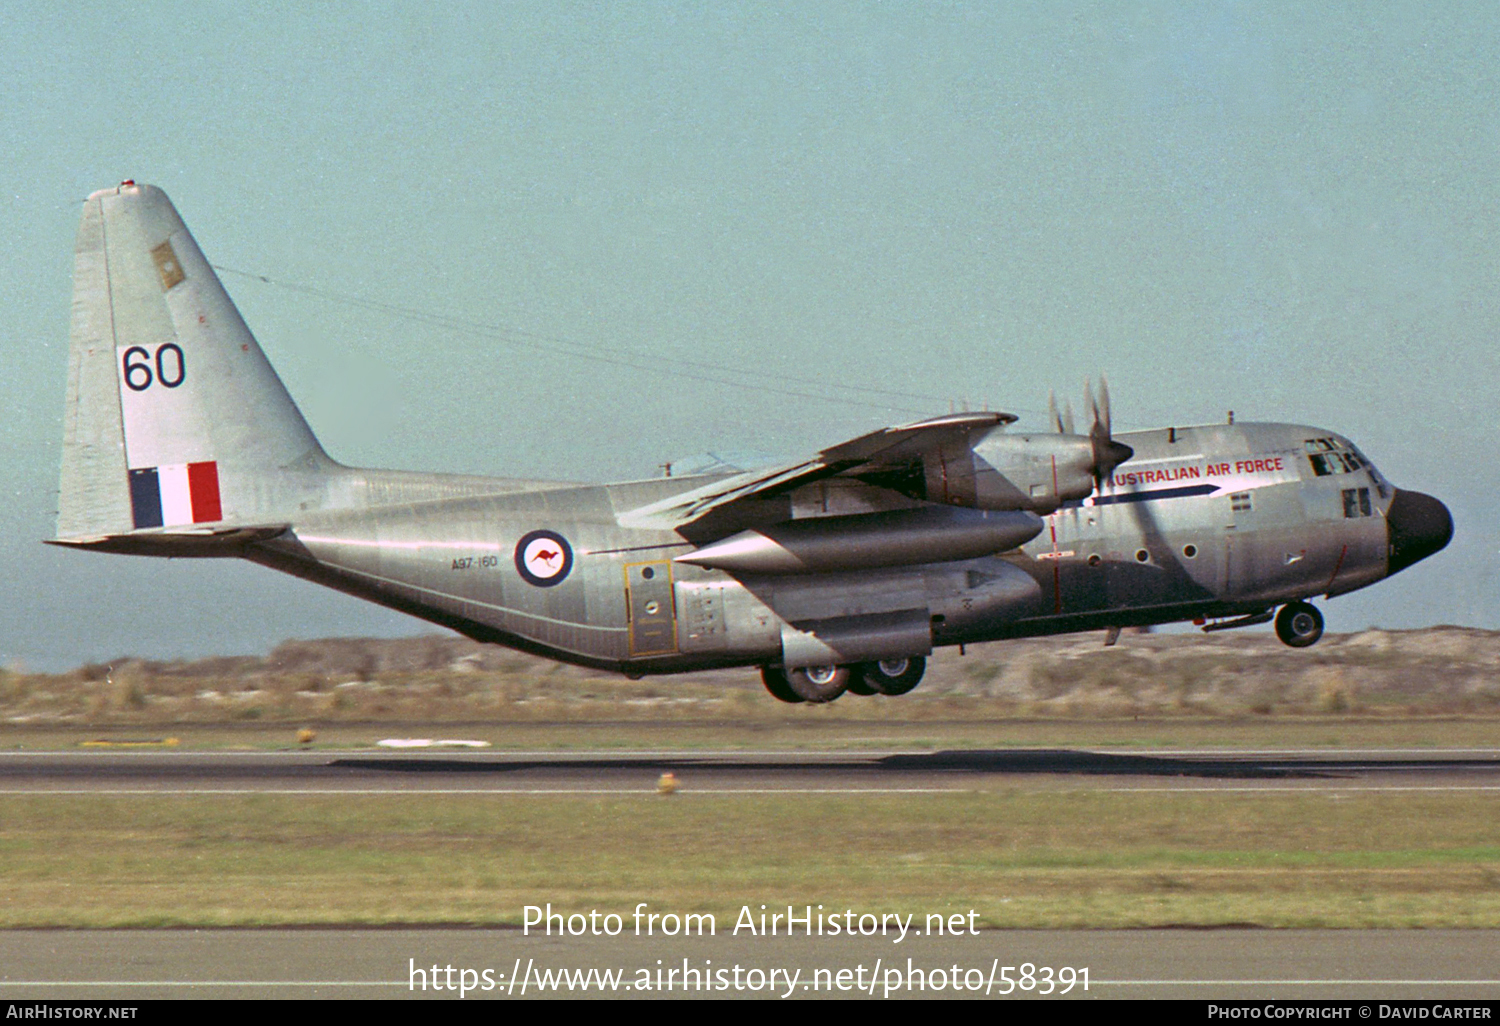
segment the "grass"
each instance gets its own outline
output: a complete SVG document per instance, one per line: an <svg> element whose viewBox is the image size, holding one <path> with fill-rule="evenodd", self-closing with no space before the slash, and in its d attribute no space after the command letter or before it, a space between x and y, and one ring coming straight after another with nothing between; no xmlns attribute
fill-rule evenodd
<svg viewBox="0 0 1500 1026"><path fill-rule="evenodd" d="M0 799L0 927L251 926L302 924L519 924L523 905L552 903L555 909L628 913L642 900L658 911L712 912L727 929L743 904L914 913L979 911L979 922L991 927L1109 927L1248 924L1289 927L1498 927L1500 918L1500 797L1484 793L1133 794L1090 791L992 792L929 796L694 795L669 798L565 796L8 796Z"/></svg>
<svg viewBox="0 0 1500 1026"><path fill-rule="evenodd" d="M251 926L314 924L519 924L524 904L628 913L642 900L658 911L713 912L725 930L743 905L910 913L977 912L988 927L1110 927L1250 924L1287 927L1500 927L1500 792L1111 793L1057 781L1027 789L929 796L699 795L684 771L685 794L609 797L484 795L0 796L0 927ZM1328 638L1312 653L1284 650L1270 638L1134 636L1107 650L1094 639L1034 639L939 654L920 692L897 699L851 697L823 707L785 706L768 698L749 670L630 682L448 638L290 642L265 658L237 657L178 664L123 660L52 675L0 670L0 750L73 749L89 739L179 739L174 751L296 748L298 727L317 727L316 750L361 750L386 737L476 738L500 751L743 750L825 751L1035 748L1235 749L1500 747L1500 633L1441 629Z"/></svg>
<svg viewBox="0 0 1500 1026"><path fill-rule="evenodd" d="M876 724L898 721L1173 718L1238 720L1299 718L1421 719L1436 716L1500 716L1500 633L1449 627L1423 631L1329 635L1315 649L1290 650L1269 635L1237 631L1228 636L1127 635L1106 649L1099 633L993 643L935 652L919 692L896 700L848 698L819 709L785 706L766 695L755 669L709 671L633 681L450 637L428 636L404 639L332 639L286 642L266 657L219 657L188 662L124 658L52 674L0 668L0 722L31 726L112 725L443 723L548 724L562 722L696 723L718 719L771 727L809 723Z"/></svg>

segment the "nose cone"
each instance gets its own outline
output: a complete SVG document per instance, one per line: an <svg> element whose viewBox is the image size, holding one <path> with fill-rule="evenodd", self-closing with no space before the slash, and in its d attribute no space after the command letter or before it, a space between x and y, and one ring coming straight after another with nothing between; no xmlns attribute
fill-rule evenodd
<svg viewBox="0 0 1500 1026"><path fill-rule="evenodd" d="M1388 574L1394 574L1445 547L1453 535L1453 522L1450 512L1441 501L1424 493L1397 489L1386 516L1390 546Z"/></svg>

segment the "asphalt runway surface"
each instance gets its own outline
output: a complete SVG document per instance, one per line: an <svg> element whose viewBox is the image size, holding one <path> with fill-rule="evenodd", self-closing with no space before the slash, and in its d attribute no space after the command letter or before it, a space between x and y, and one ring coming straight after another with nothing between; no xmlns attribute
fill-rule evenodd
<svg viewBox="0 0 1500 1026"><path fill-rule="evenodd" d="M1075 982L1065 999L1156 998L1276 1000L1311 998L1374 1002L1433 999L1453 1003L1500 1000L1500 930L1286 930L980 931L976 936L910 937L899 946L889 937L732 936L725 921L715 937L632 937L628 921L623 936L529 936L513 929L14 930L0 932L0 999L310 998L461 999L448 985L473 970L467 999L534 997L937 997L1042 998L1018 985L1027 963L1034 981L1069 968ZM924 752L697 752L561 753L431 750L228 752L92 749L77 752L0 752L0 795L51 794L530 794L540 798L587 793L654 796L662 773L675 774L683 797L745 793L937 793L1009 789L1289 791L1500 791L1500 749L1240 751L976 750ZM556 972L619 970L615 983L565 987ZM664 991L662 973L675 967L677 984ZM1019 982L1006 996L1006 975Z"/></svg>
<svg viewBox="0 0 1500 1026"><path fill-rule="evenodd" d="M835 753L777 752L660 752L588 753L460 751L388 751L170 752L108 749L65 752L0 752L0 793L417 793L654 794L663 773L675 775L681 795L778 792L795 793L913 793L1029 788L1108 790L1291 790L1500 791L1500 749L1237 751L1208 750L1140 752L1026 749Z"/></svg>

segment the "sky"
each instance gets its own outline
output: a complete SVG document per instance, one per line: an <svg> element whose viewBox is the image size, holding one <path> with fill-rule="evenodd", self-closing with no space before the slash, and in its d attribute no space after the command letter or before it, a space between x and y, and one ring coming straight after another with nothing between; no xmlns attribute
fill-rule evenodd
<svg viewBox="0 0 1500 1026"><path fill-rule="evenodd" d="M427 624L247 564L105 556L44 547L55 517L74 237L85 196L128 177L165 188L211 262L271 280L225 272L224 282L328 453L351 465L602 481L654 476L660 463L705 451L755 451L798 457L873 428L966 407L1008 409L1040 428L1051 389L1081 408L1083 380L1108 375L1117 431L1238 419L1307 422L1350 436L1395 484L1440 496L1454 512L1457 536L1446 551L1382 584L1324 605L1330 631L1457 624L1500 629L1500 515L1495 506L1500 284L1494 228L1500 197L1500 12L1490 3L1190 3L840 4L820 3L380 4L137 3L0 4L0 150L8 159L0 201L0 452L0 665L56 670L94 659L264 652L286 637L421 634Z"/></svg>

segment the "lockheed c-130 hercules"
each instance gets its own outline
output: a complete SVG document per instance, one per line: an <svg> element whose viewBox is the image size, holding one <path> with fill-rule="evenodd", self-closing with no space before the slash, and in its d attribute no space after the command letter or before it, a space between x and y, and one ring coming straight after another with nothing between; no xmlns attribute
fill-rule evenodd
<svg viewBox="0 0 1500 1026"><path fill-rule="evenodd" d="M634 676L718 667L759 666L770 693L787 702L825 702L845 693L899 695L914 688L934 647L1027 636L1192 621L1212 630L1267 622L1292 647L1316 643L1324 623L1309 597L1341 595L1372 584L1445 547L1453 531L1449 512L1437 498L1392 486L1349 440L1332 431L1290 424L1235 423L1112 434L1107 392L1088 398L1092 421L1083 433L1053 407L1052 431L1014 433L1011 414L969 411L879 430L779 467L598 485L348 468L327 457L164 192L129 181L87 199L77 240L57 545L157 557L240 557L437 623L472 638Z"/></svg>

